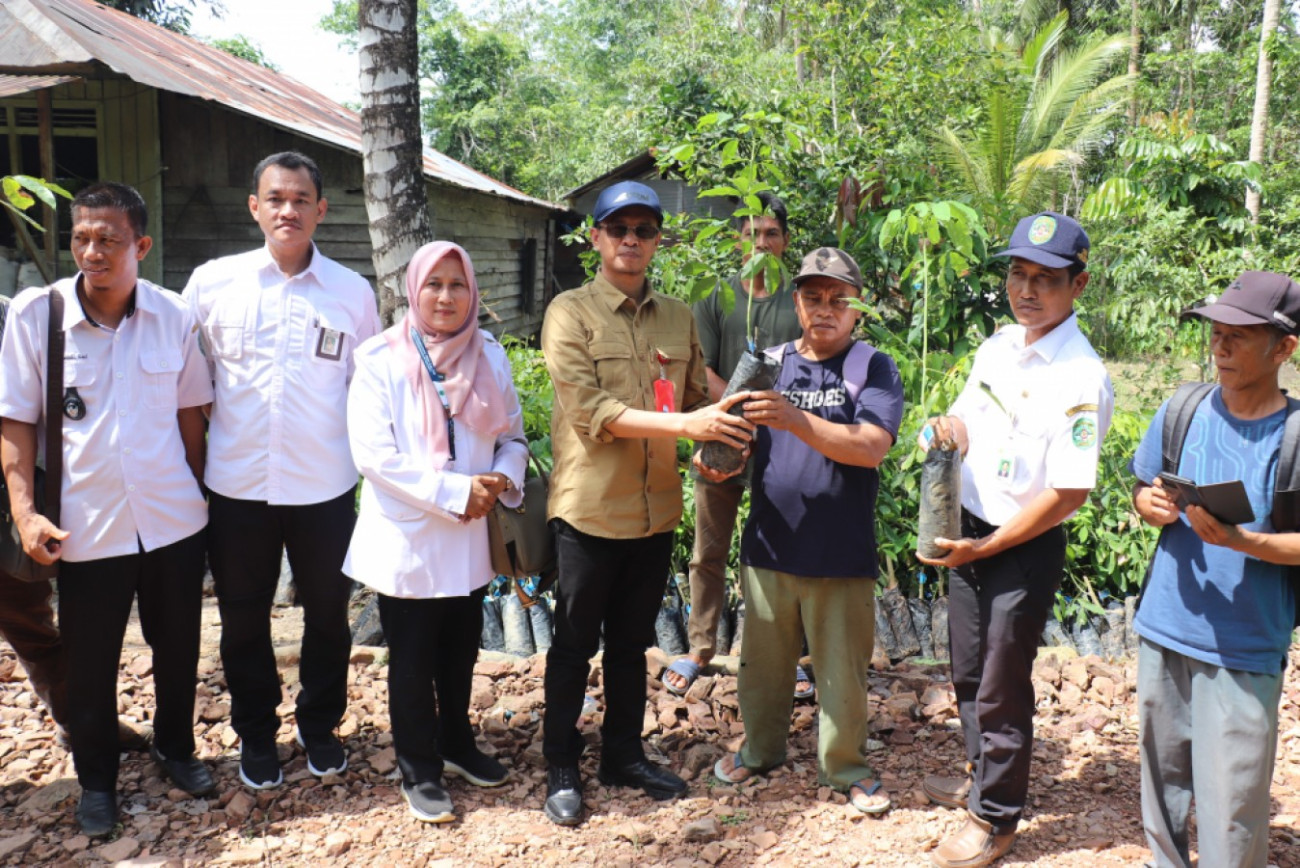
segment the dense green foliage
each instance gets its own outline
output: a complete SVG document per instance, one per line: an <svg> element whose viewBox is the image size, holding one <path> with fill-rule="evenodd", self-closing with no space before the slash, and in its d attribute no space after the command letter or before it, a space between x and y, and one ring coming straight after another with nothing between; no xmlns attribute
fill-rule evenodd
<svg viewBox="0 0 1300 868"><path fill-rule="evenodd" d="M882 562L887 579L915 592L916 433L927 414L946 408L965 377L972 349L1006 317L999 264L987 256L1005 241L1017 218L1046 207L1081 216L1093 239L1090 285L1079 306L1084 328L1108 359L1163 358L1142 391L1122 391L1118 416L1104 447L1101 484L1071 528L1070 569L1060 609L1071 615L1131 591L1140 581L1153 537L1131 514L1126 463L1152 412L1175 383L1174 362L1203 349L1201 329L1176 325L1179 310L1222 289L1244 268L1300 272L1300 182L1300 3L1285 3L1281 27L1266 47L1274 61L1270 130L1262 162L1247 161L1262 4L1191 0L1151 3L1110 0L831 0L815 4L770 0L558 0L548 3L501 0L470 13L448 0L421 0L421 73L427 84L425 128L432 146L531 193L551 199L652 148L664 173L685 178L707 195L733 197L735 214L754 208L758 190L775 190L789 204L793 235L784 268L813 246L836 243L859 259L867 284L864 333L899 362L909 404L898 444L883 469L878 522ZM712 291L738 267L737 241L726 219L674 214L653 270L659 286L690 301ZM546 436L546 377L532 352L512 349L533 439ZM338 0L326 27L343 35L355 34L355 0ZM1262 190L1261 219L1252 224L1243 202L1247 184ZM679 536L679 562L689 539L689 521Z"/></svg>

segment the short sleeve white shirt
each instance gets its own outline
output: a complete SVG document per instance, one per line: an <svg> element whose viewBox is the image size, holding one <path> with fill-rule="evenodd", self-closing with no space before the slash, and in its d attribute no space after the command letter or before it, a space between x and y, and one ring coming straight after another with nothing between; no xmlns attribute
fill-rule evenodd
<svg viewBox="0 0 1300 868"><path fill-rule="evenodd" d="M1002 526L1045 489L1090 489L1095 487L1100 446L1113 417L1113 389L1107 371L1072 315L1048 334L1026 346L1023 326L1005 326L978 348L966 386L949 412L966 423L970 444L962 469L962 506L991 525Z"/></svg>
<svg viewBox="0 0 1300 868"><path fill-rule="evenodd" d="M199 323L216 393L209 432L206 484L214 491L229 498L267 502L274 505L304 505L332 500L356 485L357 473L348 448L346 417L347 386L353 371L352 353L360 344L380 331L375 295L369 283L358 274L325 257L314 246L310 264L302 273L286 278L266 247L209 262L195 270L183 294Z"/></svg>
<svg viewBox="0 0 1300 868"><path fill-rule="evenodd" d="M381 336L368 342L357 352L357 373L349 391L348 412L352 451L363 476L359 515L343 569L344 573L386 595L407 598L462 596L488 583L495 574L490 563L486 521L459 521L467 505L473 475L499 471L514 482L514 488L500 497L505 506L519 506L527 456L522 417L506 352L484 331L484 352L505 404L508 425L496 438L479 434L465 425L455 425L455 465L436 470L420 433L422 409L394 353ZM545 511L545 502L525 506Z"/></svg>
<svg viewBox="0 0 1300 868"><path fill-rule="evenodd" d="M63 560L79 562L133 554L166 546L199 532L207 523L206 502L186 459L177 419L177 410L208 404L213 392L198 345L193 317L178 295L141 279L136 283L134 312L113 329L97 326L86 318L76 293L77 276L57 282L53 288L64 296L64 389L75 389L85 408L84 418L62 417L63 474L61 527L70 533L62 545ZM46 288L30 288L14 299L0 355L0 416L36 425L44 415L49 302Z"/></svg>

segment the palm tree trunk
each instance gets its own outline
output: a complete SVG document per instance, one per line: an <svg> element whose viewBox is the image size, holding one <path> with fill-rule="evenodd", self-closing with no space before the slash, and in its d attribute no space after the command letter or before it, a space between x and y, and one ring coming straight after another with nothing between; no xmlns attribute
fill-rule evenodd
<svg viewBox="0 0 1300 868"><path fill-rule="evenodd" d="M1131 43L1128 70L1129 74L1134 77L1134 84L1128 109L1128 125L1130 129L1136 128L1138 119L1138 89L1136 83L1137 77L1140 71L1140 55L1141 33L1138 0L1131 0L1130 7L1130 35Z"/></svg>
<svg viewBox="0 0 1300 868"><path fill-rule="evenodd" d="M402 282L403 272L417 248L432 238L431 220L423 171L418 69L416 0L359 0L360 85L364 189L381 318L387 325L395 321L406 300Z"/></svg>
<svg viewBox="0 0 1300 868"><path fill-rule="evenodd" d="M1264 9L1258 60L1254 107L1252 117L1249 159L1260 164L1264 159L1271 91L1272 60L1267 49L1267 43L1278 27L1280 15L1280 0L1264 0ZM1246 194L1246 205L1253 222L1259 222L1260 196L1258 191L1248 187Z"/></svg>

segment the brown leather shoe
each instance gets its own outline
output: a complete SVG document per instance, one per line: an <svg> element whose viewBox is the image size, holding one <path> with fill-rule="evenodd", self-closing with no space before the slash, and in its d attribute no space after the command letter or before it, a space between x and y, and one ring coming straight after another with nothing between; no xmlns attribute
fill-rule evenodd
<svg viewBox="0 0 1300 868"><path fill-rule="evenodd" d="M967 823L960 831L942 842L930 855L931 863L938 868L982 868L998 860L1010 850L1015 838L1015 832L996 834L989 823L968 812Z"/></svg>
<svg viewBox="0 0 1300 868"><path fill-rule="evenodd" d="M953 777L934 775L928 775L923 781L922 788L926 795L933 803L943 806L953 808L966 809L968 805L968 797L973 784L970 774L962 777Z"/></svg>

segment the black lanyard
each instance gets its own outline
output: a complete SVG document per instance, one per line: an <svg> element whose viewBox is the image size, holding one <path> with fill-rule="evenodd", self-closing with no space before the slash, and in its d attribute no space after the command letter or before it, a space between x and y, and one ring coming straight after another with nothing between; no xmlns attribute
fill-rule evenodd
<svg viewBox="0 0 1300 868"><path fill-rule="evenodd" d="M454 420L448 399L443 386L445 376L437 371L425 346L422 338L416 328L410 327L410 336L418 351L447 415L447 430L449 449L449 460L452 465L455 461L455 433Z"/></svg>

